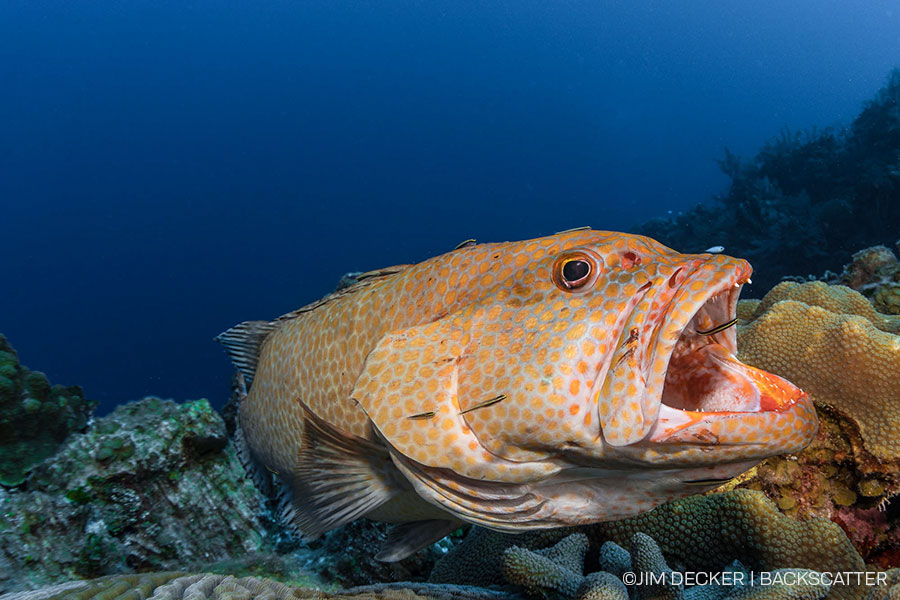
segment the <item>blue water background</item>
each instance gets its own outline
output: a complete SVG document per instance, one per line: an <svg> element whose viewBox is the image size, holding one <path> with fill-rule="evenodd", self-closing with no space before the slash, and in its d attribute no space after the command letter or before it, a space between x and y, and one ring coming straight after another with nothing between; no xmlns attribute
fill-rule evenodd
<svg viewBox="0 0 900 600"><path fill-rule="evenodd" d="M726 146L747 157L782 129L847 124L900 61L900 5L893 1L633 2L312 2L105 1L45 2L9 0L0 4L0 329L16 347L24 363L47 373L53 382L82 385L104 410L148 393L181 399L207 396L219 405L227 395L231 367L212 337L239 320L272 318L328 293L342 273L425 259L469 237L490 241L535 237L575 226L625 230L641 221L708 200L727 185L715 162Z"/></svg>

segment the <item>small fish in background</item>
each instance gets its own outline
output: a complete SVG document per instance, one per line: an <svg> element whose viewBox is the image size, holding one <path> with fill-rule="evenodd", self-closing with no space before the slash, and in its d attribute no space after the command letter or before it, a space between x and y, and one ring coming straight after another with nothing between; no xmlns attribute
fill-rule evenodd
<svg viewBox="0 0 900 600"><path fill-rule="evenodd" d="M343 289L276 320L244 322L218 336L249 387L238 407L238 447L256 480L277 477L293 503L288 518L303 534L313 537L363 516L396 524L378 558L398 561L468 522L511 533L625 518L672 499L711 489L770 456L799 451L810 442L818 426L810 397L786 380L742 363L736 359L735 312L738 294L752 272L748 262L719 254L680 254L647 237L579 228L540 239L499 243L465 242L452 251L420 263L355 274Z"/></svg>
<svg viewBox="0 0 900 600"><path fill-rule="evenodd" d="M717 254L724 252L725 248L724 246L718 245L717 246L713 246L704 250L704 253Z"/></svg>

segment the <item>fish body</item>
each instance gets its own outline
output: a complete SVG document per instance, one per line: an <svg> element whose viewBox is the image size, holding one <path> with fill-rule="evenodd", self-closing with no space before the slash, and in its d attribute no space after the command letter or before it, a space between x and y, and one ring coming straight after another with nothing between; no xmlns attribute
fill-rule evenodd
<svg viewBox="0 0 900 600"><path fill-rule="evenodd" d="M356 284L271 322L245 322L219 336L251 386L239 409L240 434L254 462L277 474L293 494L294 522L302 532L314 536L361 516L402 523L381 559L400 559L465 522L511 532L619 519L648 510L662 502L715 487L769 456L800 451L810 442L818 426L810 398L788 381L738 362L733 321L739 290L751 273L748 262L719 254L684 255L643 236L579 229L533 240L465 245L427 261L360 275Z"/></svg>

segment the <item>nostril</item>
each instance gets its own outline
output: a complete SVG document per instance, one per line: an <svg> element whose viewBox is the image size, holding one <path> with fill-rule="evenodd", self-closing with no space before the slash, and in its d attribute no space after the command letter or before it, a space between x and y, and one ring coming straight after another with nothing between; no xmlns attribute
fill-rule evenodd
<svg viewBox="0 0 900 600"><path fill-rule="evenodd" d="M677 287L680 283L681 277L680 277L684 267L680 267L671 275L668 281L668 286L673 289Z"/></svg>
<svg viewBox="0 0 900 600"><path fill-rule="evenodd" d="M623 268L628 269L641 264L641 257L631 251L629 251L622 254L621 264Z"/></svg>

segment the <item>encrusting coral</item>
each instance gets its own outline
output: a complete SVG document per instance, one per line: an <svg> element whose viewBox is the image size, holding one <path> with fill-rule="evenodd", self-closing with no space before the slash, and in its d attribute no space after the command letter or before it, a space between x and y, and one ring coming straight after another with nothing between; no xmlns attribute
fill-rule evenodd
<svg viewBox="0 0 900 600"><path fill-rule="evenodd" d="M92 401L86 400L80 387L51 385L44 373L30 370L20 364L17 353L2 334L0 334L0 486L13 486L20 485L34 466L55 452L70 433L84 429L95 405Z"/></svg>

